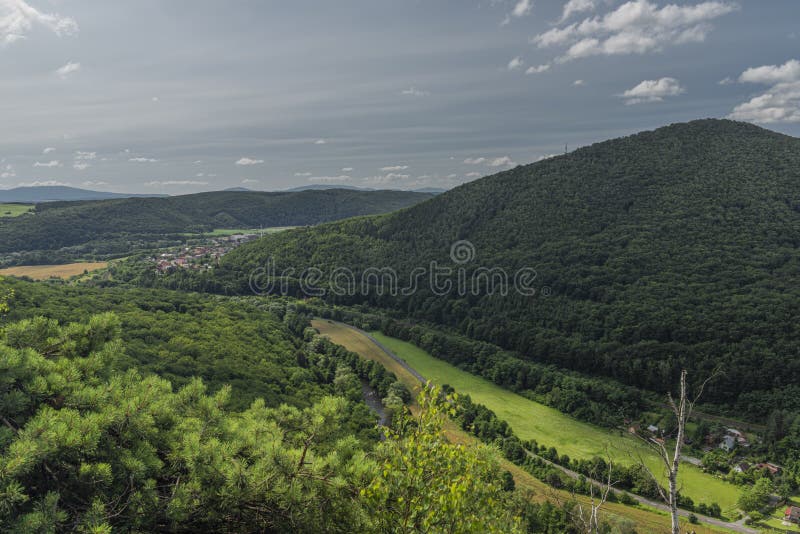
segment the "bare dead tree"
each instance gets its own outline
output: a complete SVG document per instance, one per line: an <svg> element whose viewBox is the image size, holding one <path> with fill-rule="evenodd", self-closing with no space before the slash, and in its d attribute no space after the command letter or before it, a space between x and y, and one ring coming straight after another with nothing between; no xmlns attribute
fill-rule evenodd
<svg viewBox="0 0 800 534"><path fill-rule="evenodd" d="M596 534L600 532L600 519L599 514L602 507L606 502L616 482L612 481L613 465L610 456L608 456L607 471L605 475L601 480L598 473L592 472L589 479L590 501L586 510L582 503L576 499L577 505L577 512L575 519L587 534Z"/></svg>
<svg viewBox="0 0 800 534"><path fill-rule="evenodd" d="M674 451L670 452L666 440L652 437L642 438L657 454L665 471L668 482L668 487L666 491L661 486L659 479L646 464L642 458L639 463L653 479L661 499L669 506L671 518L671 533L680 534L680 528L678 510L678 475L687 422L691 416L695 405L707 384L717 373L713 374L704 381L693 398L689 399L687 391L687 372L684 368L681 373L679 386L680 396L677 403L670 392L668 396L668 405L677 419L677 428Z"/></svg>

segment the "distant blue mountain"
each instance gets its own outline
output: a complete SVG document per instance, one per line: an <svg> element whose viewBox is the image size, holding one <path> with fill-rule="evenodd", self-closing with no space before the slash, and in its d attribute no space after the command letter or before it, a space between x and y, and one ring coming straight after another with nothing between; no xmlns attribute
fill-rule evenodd
<svg viewBox="0 0 800 534"><path fill-rule="evenodd" d="M21 187L5 190L0 190L0 202L11 203L34 203L58 201L69 201L100 200L139 197L162 197L168 195L146 194L128 194L87 190L65 186L33 186L31 187Z"/></svg>

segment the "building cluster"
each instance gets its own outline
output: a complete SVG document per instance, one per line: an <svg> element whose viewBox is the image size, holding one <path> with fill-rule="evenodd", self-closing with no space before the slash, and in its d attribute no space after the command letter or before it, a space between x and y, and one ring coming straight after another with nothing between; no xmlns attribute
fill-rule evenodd
<svg viewBox="0 0 800 534"><path fill-rule="evenodd" d="M238 246L258 237L258 234L236 234L230 236L214 238L205 243L163 252L151 258L155 265L158 272L163 273L181 269L197 270L208 269L217 264L218 259Z"/></svg>
<svg viewBox="0 0 800 534"><path fill-rule="evenodd" d="M746 448L750 446L746 436L741 431L731 428L727 428L718 445L719 447L727 452L729 452L738 447Z"/></svg>

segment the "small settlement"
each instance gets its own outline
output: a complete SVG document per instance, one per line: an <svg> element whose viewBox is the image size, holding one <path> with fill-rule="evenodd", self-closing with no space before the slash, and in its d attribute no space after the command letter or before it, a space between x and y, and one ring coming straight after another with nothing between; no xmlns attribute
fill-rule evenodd
<svg viewBox="0 0 800 534"><path fill-rule="evenodd" d="M217 264L220 258L238 246L259 237L259 234L235 234L235 235L211 238L205 243L188 246L162 252L149 259L155 264L157 272L162 273L171 272L178 269L186 269L193 270L210 269Z"/></svg>

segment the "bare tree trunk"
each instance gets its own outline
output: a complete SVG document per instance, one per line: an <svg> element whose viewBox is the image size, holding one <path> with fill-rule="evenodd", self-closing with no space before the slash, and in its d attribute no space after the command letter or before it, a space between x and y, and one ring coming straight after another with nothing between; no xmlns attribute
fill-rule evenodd
<svg viewBox="0 0 800 534"><path fill-rule="evenodd" d="M680 534L680 528L678 508L678 475L681 457L681 453L685 437L686 424L692 413L695 404L709 380L714 377L716 373L704 381L693 400L688 400L687 389L687 372L684 368L681 373L680 382L680 397L676 403L671 393L668 397L668 403L677 420L677 430L675 447L672 454L668 451L666 443L663 439L649 438L646 442L658 455L663 465L668 481L668 490L666 494L661 488L658 477L648 468L642 459L641 466L648 472L655 482L662 500L667 504L670 510L672 534Z"/></svg>
<svg viewBox="0 0 800 534"><path fill-rule="evenodd" d="M588 479L590 492L590 501L588 510L584 510L583 506L579 501L577 507L579 511L575 515L575 520L579 527L587 534L598 534L600 531L600 511L607 501L609 496L615 484L612 480L613 468L613 463L609 455L606 474L591 472ZM603 475L602 478L596 475ZM572 497L575 498L574 492Z"/></svg>

